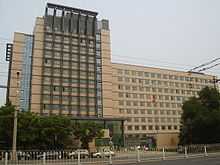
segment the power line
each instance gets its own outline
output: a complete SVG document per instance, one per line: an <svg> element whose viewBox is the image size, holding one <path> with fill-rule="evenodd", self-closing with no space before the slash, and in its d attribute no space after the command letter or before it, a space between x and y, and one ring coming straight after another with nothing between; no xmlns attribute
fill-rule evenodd
<svg viewBox="0 0 220 165"><path fill-rule="evenodd" d="M0 77L3 77L8 78L8 73L6 72L2 72L1 74L0 72ZM215 74L220 74L220 72L209 71L210 73ZM40 77L44 75L32 75L36 77L37 76L39 76ZM130 64L128 63L123 63L126 64ZM162 69L164 69L163 67ZM22 75L24 75L23 73ZM46 74L45 76L47 76ZM184 71L183 70L183 72L184 72ZM58 77L59 77L59 76L58 75Z"/></svg>
<svg viewBox="0 0 220 165"><path fill-rule="evenodd" d="M211 66L200 69L198 72L204 71L212 68L216 66L220 65L220 63L216 63L218 64L215 64Z"/></svg>
<svg viewBox="0 0 220 165"><path fill-rule="evenodd" d="M127 61L128 58L137 60L137 59L150 61L159 63L163 63L168 64L180 66L193 67L193 65L183 64L171 62L163 60L153 59L138 57L133 57L121 55L113 54L111 54L114 60L115 56L117 59L117 57L121 58L122 57L126 58ZM168 65L164 66L163 66L156 64L149 63L149 65L153 65L153 66L170 68L177 69L175 68L180 69L182 69L186 70L186 68L180 67L176 67ZM11 41L11 39L4 37L0 36L0 40L1 39L5 41ZM194 67L194 69L196 68L198 67ZM205 64L207 64L206 62Z"/></svg>
<svg viewBox="0 0 220 165"><path fill-rule="evenodd" d="M193 67L193 65L180 64L180 63L169 62L167 59L167 61L163 60L153 59L138 57L133 57L121 55L114 54L110 54L114 57L112 58L119 57L123 57L128 58L135 59L139 58L137 59L142 59L154 62L164 63L174 65L179 65L184 66ZM0 39L5 39L3 40L12 41L8 38L5 38L0 36Z"/></svg>
<svg viewBox="0 0 220 165"><path fill-rule="evenodd" d="M128 58L138 60L136 59L141 59L149 61L162 63L174 65L180 66L178 65L182 66L193 67L193 65L183 64L171 62L163 60L153 59L138 57L133 57L121 55L114 54L110 54L114 57L113 58L117 57L115 58L120 57L118 58L123 57L127 58L126 59ZM198 66L199 67L195 67L192 69L191 70L197 69L198 68L209 64L220 59L220 58L217 58L211 61ZM4 41L11 41L11 39L9 38L4 37L0 36L0 39ZM156 64L157 65L153 64L150 63L150 65L159 66L160 68L160 65ZM164 67L171 67L169 66L165 65L167 66L161 66ZM173 67L173 66L170 68L177 68L177 67ZM181 68L179 67L181 69L185 69L187 68L183 68L181 67Z"/></svg>
<svg viewBox="0 0 220 165"><path fill-rule="evenodd" d="M163 63L175 65L179 65L184 66L193 67L193 65L182 64L178 63L170 62L164 60L152 59L141 57L135 56L137 57L133 57L122 55L112 54L113 59L115 57L122 57L134 59L148 60L148 61Z"/></svg>
<svg viewBox="0 0 220 165"><path fill-rule="evenodd" d="M118 55L112 54L113 56L112 55L113 59L116 57L120 57L118 58L125 57L127 59L133 59L138 60L136 59L151 61L153 62L169 64L179 66L193 67L193 65L184 64L178 63L169 62L164 60L159 60L146 58L140 57L132 57L128 56ZM153 65L155 65L154 63ZM175 68L174 66L173 68ZM184 69L186 69L185 67Z"/></svg>
<svg viewBox="0 0 220 165"><path fill-rule="evenodd" d="M152 59L142 58L138 57L134 57L124 56L116 55L118 56L113 56L113 62L114 60L115 62L114 57L119 57L120 60L125 60L125 61L129 59L135 59L137 62L138 59L147 60L149 61L150 59L152 62ZM172 63L164 61L160 61L161 63L172 64L179 66L185 66L192 67L192 65L181 64L177 63ZM186 70L186 68L181 67L177 67L171 66L171 68L178 68ZM161 67L161 66L161 65L149 63L148 64ZM170 65L165 65L167 66L162 66L163 67L170 67ZM122 58L120 57L126 57L126 59ZM217 69L212 69L215 70L219 70ZM157 61L157 62L159 61L155 60L153 61ZM142 60L141 62L143 62Z"/></svg>
<svg viewBox="0 0 220 165"><path fill-rule="evenodd" d="M170 68L178 70L181 69L182 70L186 70L186 68L182 67L174 67L167 65L161 65L157 64L147 63L147 65L142 63L144 62L142 60L141 63L140 63L137 58L136 61L138 61L138 63L133 61L134 60L131 60L128 58L129 59L119 58L119 60L124 62L128 64L134 65L137 64L142 66L149 67L149 65L154 67L161 68ZM114 62L115 61L117 62L115 63L119 62L117 61L113 59L113 64Z"/></svg>
<svg viewBox="0 0 220 165"><path fill-rule="evenodd" d="M0 73L2 76L3 78L4 76L7 77L8 73L8 71L0 71ZM134 64L134 62L132 62L132 64L131 63L129 60L128 63L125 63L124 61L126 60L123 60L123 65L124 64L129 64L133 65L137 64L136 65L144 66L136 63ZM217 74L220 74L219 72L209 71L209 72ZM166 68L162 68L160 64L160 68L163 69L168 69ZM34 66L37 67L41 68L43 66ZM41 76L39 75L32 75L35 76ZM13 70L18 70L16 69L10 69ZM56 69L61 69L59 67ZM64 69L66 68L61 68ZM71 69L74 70L76 69ZM183 70L182 72L184 72ZM175 68L176 70L176 67Z"/></svg>
<svg viewBox="0 0 220 165"><path fill-rule="evenodd" d="M150 65L157 68L162 69L168 69L186 72L186 68L185 67L181 67L173 66L175 67L168 65L161 65L149 63L146 65L147 64L143 64L143 62L139 62L140 61L136 60L137 62L134 62L132 59L132 61L128 59L120 59L120 62L115 60L113 60L113 64L115 62L120 64L121 63L129 64L133 65L137 65L149 67L149 65ZM213 71L212 71L212 73L218 73Z"/></svg>
<svg viewBox="0 0 220 165"><path fill-rule="evenodd" d="M114 62L114 57L118 57L124 61L124 58L120 58L122 57L126 57L126 61L129 60L129 64L131 60L135 59L135 61L139 60L140 59L142 63L143 61L144 60L150 61L150 59L142 58L137 58L126 56L114 56L113 59ZM148 63L148 65L159 67L163 67L177 69L186 70L186 68L182 67L176 67L168 65L163 65L165 66L158 64L156 64ZM172 64L179 65L177 66L182 66L185 64L170 63L164 61L163 63ZM15 60L17 61L12 61L15 62L21 62L23 61L19 61ZM152 60L151 58L151 61L155 61L157 60ZM0 62L0 63L5 64L5 63ZM23 64L18 64L21 65L25 65ZM187 66L191 66L189 65L184 65ZM146 65L147 64L143 65L146 66Z"/></svg>
<svg viewBox="0 0 220 165"><path fill-rule="evenodd" d="M191 69L190 71L193 71L200 68L213 63L214 62L215 62L220 59L220 58L215 58L215 59L208 62L202 64L198 66ZM198 72L206 70L207 69L203 68L198 71ZM209 69L209 67L206 68ZM216 64L216 66L217 66L217 65ZM214 66L213 65L213 67L214 67ZM211 66L211 68L212 68L212 67Z"/></svg>
<svg viewBox="0 0 220 165"><path fill-rule="evenodd" d="M137 59L150 61L159 63L163 63L167 64L176 65L184 66L193 67L192 65L188 65L184 64L176 63L165 61L154 59L145 58L141 57L135 57L125 56L121 55L111 54L113 58L117 57L122 58L123 57L127 59L133 59L137 60ZM21 62L20 60L19 62Z"/></svg>

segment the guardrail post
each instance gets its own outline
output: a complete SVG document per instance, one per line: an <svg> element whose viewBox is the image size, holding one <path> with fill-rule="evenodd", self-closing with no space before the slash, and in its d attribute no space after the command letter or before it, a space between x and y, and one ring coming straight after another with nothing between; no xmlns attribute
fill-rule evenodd
<svg viewBox="0 0 220 165"><path fill-rule="evenodd" d="M78 165L82 164L80 162L80 152L78 150L77 154L78 156L78 160L77 165Z"/></svg>
<svg viewBox="0 0 220 165"><path fill-rule="evenodd" d="M8 165L8 154L9 153L5 152L5 165Z"/></svg>
<svg viewBox="0 0 220 165"><path fill-rule="evenodd" d="M112 165L112 157L110 149L109 152L109 165Z"/></svg>
<svg viewBox="0 0 220 165"><path fill-rule="evenodd" d="M165 160L165 148L163 146L163 150L161 151L163 151L163 155L162 159Z"/></svg>
<svg viewBox="0 0 220 165"><path fill-rule="evenodd" d="M204 156L208 156L206 144L204 147Z"/></svg>
<svg viewBox="0 0 220 165"><path fill-rule="evenodd" d="M140 151L141 150L137 149L137 162L140 162Z"/></svg>
<svg viewBox="0 0 220 165"><path fill-rule="evenodd" d="M184 148L185 154L185 158L188 158L187 149L187 147Z"/></svg>
<svg viewBox="0 0 220 165"><path fill-rule="evenodd" d="M47 153L43 152L43 165L46 165L46 154Z"/></svg>

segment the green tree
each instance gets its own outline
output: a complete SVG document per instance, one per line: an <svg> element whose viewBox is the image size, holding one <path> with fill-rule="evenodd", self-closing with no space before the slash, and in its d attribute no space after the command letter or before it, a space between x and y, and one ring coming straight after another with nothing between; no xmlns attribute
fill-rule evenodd
<svg viewBox="0 0 220 165"><path fill-rule="evenodd" d="M29 112L24 112L19 114L18 129L18 146L23 149L61 149L65 148L69 141L71 133L71 126L70 119L66 117L58 116L53 116L41 117L36 115Z"/></svg>
<svg viewBox="0 0 220 165"><path fill-rule="evenodd" d="M102 137L103 135L102 126L97 124L93 122L87 122L73 123L69 117L61 116L41 116L28 112L19 112L18 115L17 143L17 148L20 149L63 149L67 147L71 144L73 136L74 136L80 140L82 144L82 148L89 148L88 144L96 137ZM13 123L15 107L8 102L6 105L0 108L0 140L1 150L4 146L4 149L11 149L12 145L13 129Z"/></svg>
<svg viewBox="0 0 220 165"><path fill-rule="evenodd" d="M205 87L199 92L198 97L193 97L183 103L183 111L181 123L180 136L180 144L192 144L211 143L215 143L220 142L220 95L216 88Z"/></svg>
<svg viewBox="0 0 220 165"><path fill-rule="evenodd" d="M97 124L94 122L80 122L82 123L77 122L73 124L73 133L75 137L81 141L81 147L85 149L89 149L89 143L95 138L99 138L103 137L104 134L102 126Z"/></svg>
<svg viewBox="0 0 220 165"><path fill-rule="evenodd" d="M3 149L11 149L12 145L12 141L13 127L13 117L15 109L15 107L9 102L4 105L5 106L0 107L0 148Z"/></svg>
<svg viewBox="0 0 220 165"><path fill-rule="evenodd" d="M39 130L38 126L39 122L39 117L36 115L29 112L21 112L23 113L19 113L18 117L18 121L17 138L17 144L18 148L23 149L33 149L36 147L36 143L38 140L38 136L39 136L38 132Z"/></svg>
<svg viewBox="0 0 220 165"><path fill-rule="evenodd" d="M72 127L70 118L62 116L48 116L42 117L32 113L28 112L19 112L18 115L17 143L17 148L20 149L62 149L66 147L70 143L71 139L72 132ZM10 103L8 103L0 108L0 141L1 149L11 149L12 147L13 127L13 123L15 107Z"/></svg>
<svg viewBox="0 0 220 165"><path fill-rule="evenodd" d="M72 131L71 122L72 121L68 118L63 116L50 116L46 117L41 117L39 121L40 121L38 125L39 130L38 133L39 133L38 142L41 143L37 145L43 149L62 149L66 147L69 143L71 140L70 141Z"/></svg>

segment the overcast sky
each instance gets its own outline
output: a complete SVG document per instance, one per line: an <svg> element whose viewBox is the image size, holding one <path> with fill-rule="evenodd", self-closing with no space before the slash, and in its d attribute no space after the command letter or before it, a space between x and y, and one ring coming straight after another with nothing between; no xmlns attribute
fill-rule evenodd
<svg viewBox="0 0 220 165"><path fill-rule="evenodd" d="M17 31L27 33L32 33L36 16L43 16L46 2L54 3L91 10L99 12L98 19L104 18L110 20L112 53L112 58L114 62L122 62L134 64L138 64L157 67L170 68L186 71L194 66L204 63L220 56L220 6L220 0L130 0L55 0L45 1L43 0L0 0L0 85L7 83L7 64L5 61L5 43L12 41L14 32ZM5 90L0 89L0 106L5 102ZM209 73L220 75L219 66L205 73Z"/></svg>

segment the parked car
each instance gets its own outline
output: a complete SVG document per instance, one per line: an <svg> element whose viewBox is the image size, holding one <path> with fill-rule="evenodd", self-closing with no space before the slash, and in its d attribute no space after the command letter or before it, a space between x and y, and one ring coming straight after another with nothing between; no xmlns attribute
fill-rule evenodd
<svg viewBox="0 0 220 165"><path fill-rule="evenodd" d="M92 157L97 158L105 157L109 157L111 154L111 156L115 156L115 153L113 151L109 150L105 150L102 152L96 152L92 154Z"/></svg>
<svg viewBox="0 0 220 165"><path fill-rule="evenodd" d="M60 153L58 152L46 152L45 155L45 159L61 159L62 157ZM44 155L45 154L39 154L41 155L37 155L37 159L43 159Z"/></svg>
<svg viewBox="0 0 220 165"><path fill-rule="evenodd" d="M145 146L143 147L144 151L149 151L149 147Z"/></svg>
<svg viewBox="0 0 220 165"><path fill-rule="evenodd" d="M80 158L88 158L89 157L89 153L88 150L84 149L79 149L75 151L69 153L69 158L73 159L74 157L75 159L78 158L78 153L80 153Z"/></svg>

